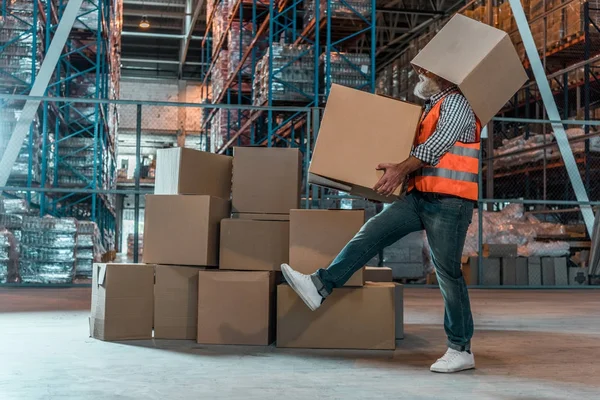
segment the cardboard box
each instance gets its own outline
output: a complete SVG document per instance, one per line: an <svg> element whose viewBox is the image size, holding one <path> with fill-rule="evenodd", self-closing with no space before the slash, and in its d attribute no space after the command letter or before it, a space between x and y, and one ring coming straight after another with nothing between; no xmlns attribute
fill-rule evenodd
<svg viewBox="0 0 600 400"><path fill-rule="evenodd" d="M566 286L569 284L567 264L567 258L564 257L554 258L554 271L555 285L560 286Z"/></svg>
<svg viewBox="0 0 600 400"><path fill-rule="evenodd" d="M516 285L517 263L517 259L512 257L504 257L501 259L502 267L501 275L502 277L502 285L509 285L511 286Z"/></svg>
<svg viewBox="0 0 600 400"><path fill-rule="evenodd" d="M238 219L223 219L221 223L220 258L219 269L279 271L281 264L289 262L289 221L269 221Z"/></svg>
<svg viewBox="0 0 600 400"><path fill-rule="evenodd" d="M568 269L569 281L569 285L588 285L588 272L587 268L569 267Z"/></svg>
<svg viewBox="0 0 600 400"><path fill-rule="evenodd" d="M529 285L528 280L528 265L527 258L517 258L516 273L516 285L525 286Z"/></svg>
<svg viewBox="0 0 600 400"><path fill-rule="evenodd" d="M366 266L364 272L364 280L374 282L393 282L392 269L387 267L380 267Z"/></svg>
<svg viewBox="0 0 600 400"><path fill-rule="evenodd" d="M501 258L505 257L514 258L518 257L518 246L515 244L483 244L483 257L496 257Z"/></svg>
<svg viewBox="0 0 600 400"><path fill-rule="evenodd" d="M155 185L155 194L174 194L207 195L227 200L230 200L232 173L232 157L214 154L202 151L184 148L158 149L157 154Z"/></svg>
<svg viewBox="0 0 600 400"><path fill-rule="evenodd" d="M155 270L154 303L154 339L196 339L197 331L198 277L199 268L191 267L156 265Z"/></svg>
<svg viewBox="0 0 600 400"><path fill-rule="evenodd" d="M548 257L544 257L541 262L542 272L542 286L555 286L555 273L554 258Z"/></svg>
<svg viewBox="0 0 600 400"><path fill-rule="evenodd" d="M403 291L404 285L400 284L395 284L395 321L396 339L400 340L404 338L403 313ZM366 266L364 274L366 283L369 282L393 282L392 269L387 267L376 267Z"/></svg>
<svg viewBox="0 0 600 400"><path fill-rule="evenodd" d="M340 190L359 196L374 200L392 202L400 192L400 188L395 192L396 196L386 197L379 195L372 189L384 172L375 170L378 164L404 161L410 154L422 111L420 106L381 96L333 84L327 102L309 169L309 182L329 188Z"/></svg>
<svg viewBox="0 0 600 400"><path fill-rule="evenodd" d="M220 221L229 216L230 208L229 201L209 196L185 195L147 195L146 200L144 234L144 247L143 260L147 263L177 265L218 266L219 236L219 229Z"/></svg>
<svg viewBox="0 0 600 400"><path fill-rule="evenodd" d="M114 341L152 338L153 312L154 266L143 264L93 264L90 328L90 336L105 341Z"/></svg>
<svg viewBox="0 0 600 400"><path fill-rule="evenodd" d="M337 255L362 227L364 220L364 210L312 210L291 210L290 215L290 251L289 256L290 266L299 272L306 274L311 274L321 268L327 268ZM360 268L347 282L345 286L362 286L364 282L364 268Z"/></svg>
<svg viewBox="0 0 600 400"><path fill-rule="evenodd" d="M277 290L277 347L315 348L364 349L395 349L395 314L394 309L395 283L367 283L363 288L337 288L315 312L311 311L288 285L278 285Z"/></svg>
<svg viewBox="0 0 600 400"><path fill-rule="evenodd" d="M516 51L507 33L503 31L459 14L456 14L419 53L411 62L415 66L429 71L457 85L469 102L482 125L486 125L528 79L527 75Z"/></svg>
<svg viewBox="0 0 600 400"><path fill-rule="evenodd" d="M232 213L231 218L236 219L252 220L267 221L289 221L289 214L268 214L246 213Z"/></svg>
<svg viewBox="0 0 600 400"><path fill-rule="evenodd" d="M495 286L500 285L501 280L500 278L501 270L501 266L500 259L494 258L483 258L483 270L482 285L489 286Z"/></svg>
<svg viewBox="0 0 600 400"><path fill-rule="evenodd" d="M237 213L245 213L288 214L291 209L299 208L302 170L301 165L301 155L298 149L282 148L235 147L233 165L232 202L232 212Z"/></svg>
<svg viewBox="0 0 600 400"><path fill-rule="evenodd" d="M541 257L528 257L528 282L529 286L542 286L542 272Z"/></svg>
<svg viewBox="0 0 600 400"><path fill-rule="evenodd" d="M204 344L269 345L274 339L275 296L275 273L267 271L232 271L207 270L199 272L197 342Z"/></svg>

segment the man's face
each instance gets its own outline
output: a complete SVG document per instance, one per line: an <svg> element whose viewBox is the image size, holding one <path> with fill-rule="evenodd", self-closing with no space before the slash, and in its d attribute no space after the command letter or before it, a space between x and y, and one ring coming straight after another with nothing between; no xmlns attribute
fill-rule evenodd
<svg viewBox="0 0 600 400"><path fill-rule="evenodd" d="M437 81L437 77L430 72L422 69L417 69L419 80L414 89L414 94L418 97L425 100L429 99L432 96L440 92L440 86Z"/></svg>

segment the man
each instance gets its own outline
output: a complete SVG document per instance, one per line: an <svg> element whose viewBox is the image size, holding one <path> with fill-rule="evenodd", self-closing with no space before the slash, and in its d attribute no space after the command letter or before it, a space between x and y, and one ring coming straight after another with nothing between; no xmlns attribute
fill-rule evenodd
<svg viewBox="0 0 600 400"><path fill-rule="evenodd" d="M376 168L385 172L374 188L379 194L390 195L410 176L406 194L388 206L379 214L368 221L326 269L321 269L312 275L301 274L286 264L282 264L282 271L287 281L309 308L316 310L333 289L340 287L382 249L394 243L411 232L425 230L431 250L432 257L445 305L444 327L448 340L448 351L430 367L433 372L455 372L474 368L475 364L470 345L474 329L467 288L461 272L461 256L478 191L480 124L467 100L453 84L424 70L418 70L419 80L413 93L427 101L410 157L399 164L382 163Z"/></svg>

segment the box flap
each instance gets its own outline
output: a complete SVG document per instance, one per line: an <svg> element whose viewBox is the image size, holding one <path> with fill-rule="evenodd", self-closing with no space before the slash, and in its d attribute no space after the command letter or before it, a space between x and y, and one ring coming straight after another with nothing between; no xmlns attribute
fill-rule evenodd
<svg viewBox="0 0 600 400"><path fill-rule="evenodd" d="M308 177L308 182L316 185L334 189L339 190L345 192L349 192L352 190L352 186L330 179L309 172Z"/></svg>
<svg viewBox="0 0 600 400"><path fill-rule="evenodd" d="M417 55L411 62L415 66L425 69L457 85L468 100L483 126L495 115L527 80L527 75L507 33L457 13Z"/></svg>
<svg viewBox="0 0 600 400"><path fill-rule="evenodd" d="M106 264L100 264L98 270L98 279L97 281L99 286L104 286L105 282L106 274Z"/></svg>

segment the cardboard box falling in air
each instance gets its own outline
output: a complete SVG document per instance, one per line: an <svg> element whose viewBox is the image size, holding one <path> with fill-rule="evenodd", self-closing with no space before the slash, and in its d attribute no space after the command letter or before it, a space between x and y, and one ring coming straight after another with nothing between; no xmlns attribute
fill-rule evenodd
<svg viewBox="0 0 600 400"><path fill-rule="evenodd" d="M384 198L371 190L383 172L374 170L379 163L396 163L405 160L410 154L414 137L419 125L421 110L419 106L384 97L366 93L337 85L332 85L309 171L309 182L314 184L339 190L374 200L392 202L396 196ZM414 66L425 69L457 85L469 102L482 125L486 125L527 80L527 75L507 33L457 13L444 27L422 50L411 62Z"/></svg>
<svg viewBox="0 0 600 400"><path fill-rule="evenodd" d="M415 66L425 69L457 85L470 104L482 125L486 125L527 80L527 75L508 34L500 30L457 13L417 55L411 62Z"/></svg>

